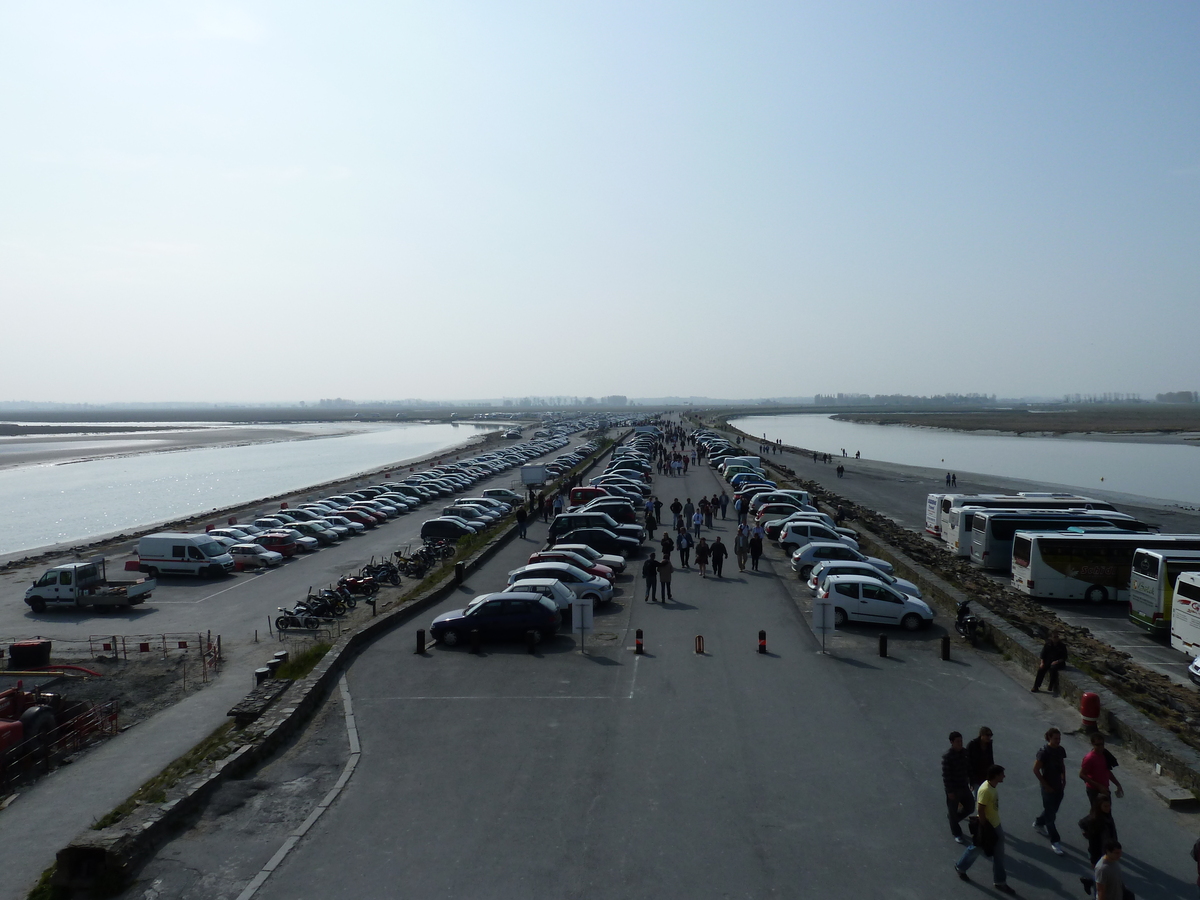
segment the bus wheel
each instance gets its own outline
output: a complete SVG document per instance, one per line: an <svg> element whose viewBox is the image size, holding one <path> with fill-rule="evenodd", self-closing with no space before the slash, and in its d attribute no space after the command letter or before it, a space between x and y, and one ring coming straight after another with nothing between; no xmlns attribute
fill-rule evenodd
<svg viewBox="0 0 1200 900"><path fill-rule="evenodd" d="M1085 600L1090 603L1100 603L1108 601L1108 592L1103 586L1093 585L1086 590L1085 595Z"/></svg>

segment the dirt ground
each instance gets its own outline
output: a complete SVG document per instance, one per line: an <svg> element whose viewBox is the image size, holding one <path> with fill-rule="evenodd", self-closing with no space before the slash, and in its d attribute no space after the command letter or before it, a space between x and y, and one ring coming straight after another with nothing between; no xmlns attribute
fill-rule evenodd
<svg viewBox="0 0 1200 900"><path fill-rule="evenodd" d="M120 660L107 656L85 661L70 661L101 674L101 677L72 675L47 689L61 694L68 699L100 702L119 700L119 724L123 728L133 725L178 702L205 685L199 655L196 651L185 655L174 651L166 659L160 654L150 654L134 659Z"/></svg>

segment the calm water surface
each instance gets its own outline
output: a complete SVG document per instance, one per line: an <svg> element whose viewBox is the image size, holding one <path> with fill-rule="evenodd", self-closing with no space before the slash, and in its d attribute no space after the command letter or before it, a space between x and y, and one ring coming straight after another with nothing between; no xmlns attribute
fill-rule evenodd
<svg viewBox="0 0 1200 900"><path fill-rule="evenodd" d="M198 448L65 463L19 466L0 471L0 554L66 542L82 541L103 534L137 530L161 521L188 516L347 477L448 448L472 438L488 426L436 424L375 425L348 426L344 422L328 428L345 434L321 434L303 439L235 446ZM114 442L98 442L80 440L80 450L119 451ZM297 426L278 426L280 432L295 431ZM305 431L320 430L306 423Z"/></svg>
<svg viewBox="0 0 1200 900"><path fill-rule="evenodd" d="M1200 502L1200 448L1178 444L1097 441L1081 439L983 435L918 427L865 424L832 420L827 414L744 417L730 422L747 433L781 439L787 444L839 455L844 447L851 457L859 450L864 458L963 473L978 473L1074 487L1082 491L1113 491L1193 505Z"/></svg>

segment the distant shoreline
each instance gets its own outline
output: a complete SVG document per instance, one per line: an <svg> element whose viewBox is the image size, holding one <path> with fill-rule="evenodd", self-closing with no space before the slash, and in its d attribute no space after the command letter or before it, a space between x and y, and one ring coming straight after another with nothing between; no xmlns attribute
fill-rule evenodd
<svg viewBox="0 0 1200 900"><path fill-rule="evenodd" d="M1152 443L1182 443L1196 445L1200 442L1200 404L1148 405L1140 407L1082 407L1078 409L1015 409L1009 410L991 409L921 412L838 412L830 415L835 420L862 424L901 425L986 434Z"/></svg>

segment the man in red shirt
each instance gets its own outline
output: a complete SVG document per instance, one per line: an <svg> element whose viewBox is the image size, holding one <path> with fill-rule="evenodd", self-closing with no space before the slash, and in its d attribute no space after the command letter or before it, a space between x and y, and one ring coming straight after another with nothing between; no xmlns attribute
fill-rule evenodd
<svg viewBox="0 0 1200 900"><path fill-rule="evenodd" d="M1105 740L1103 734L1095 733L1091 737L1092 749L1083 757L1079 777L1084 781L1089 802L1094 805L1097 798L1102 795L1108 796L1111 792L1110 784L1116 784L1116 797L1123 797L1123 790L1119 781L1111 771L1117 764L1115 757L1105 749Z"/></svg>

